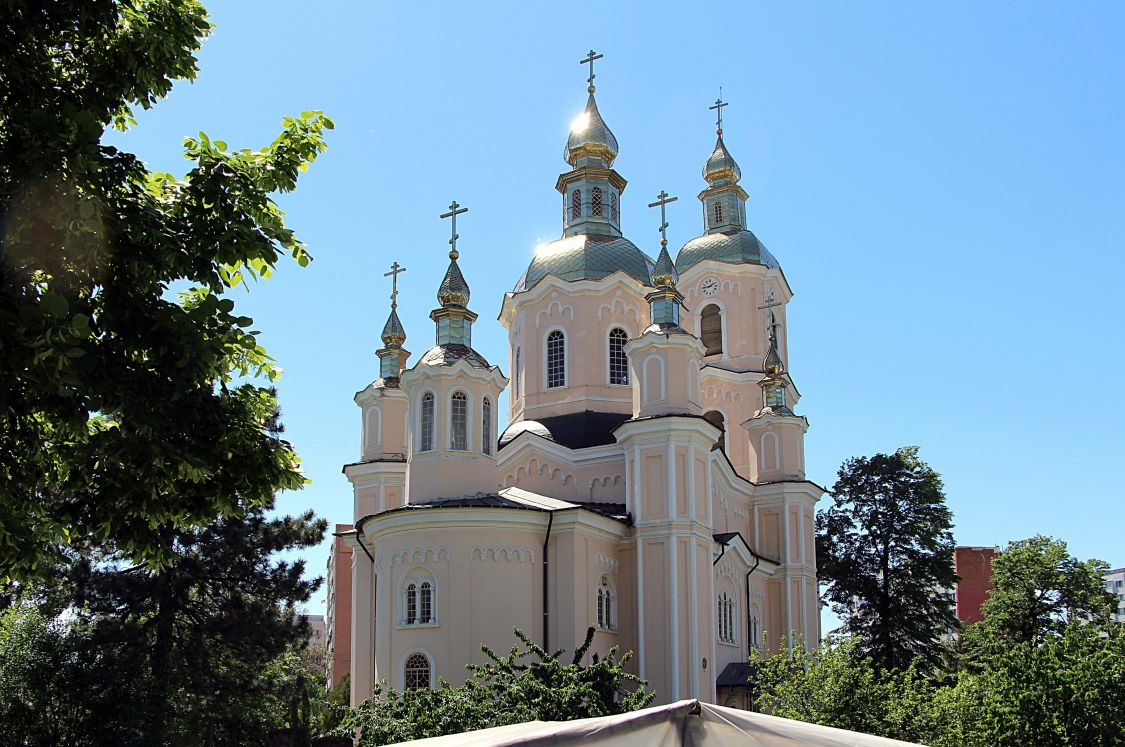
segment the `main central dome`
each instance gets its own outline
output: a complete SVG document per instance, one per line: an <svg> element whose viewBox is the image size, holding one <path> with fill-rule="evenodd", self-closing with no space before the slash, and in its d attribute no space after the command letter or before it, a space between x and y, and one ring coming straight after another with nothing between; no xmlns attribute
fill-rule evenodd
<svg viewBox="0 0 1125 747"><path fill-rule="evenodd" d="M654 262L629 240L621 236L576 234L539 246L527 270L517 283L513 291L518 292L531 289L548 274L567 281L592 280L604 278L618 271L622 271L639 282L647 285Z"/></svg>

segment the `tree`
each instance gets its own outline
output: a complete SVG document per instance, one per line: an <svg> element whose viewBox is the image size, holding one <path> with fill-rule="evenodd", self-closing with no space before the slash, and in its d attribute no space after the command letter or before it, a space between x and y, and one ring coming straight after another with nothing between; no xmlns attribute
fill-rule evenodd
<svg viewBox="0 0 1125 747"><path fill-rule="evenodd" d="M951 592L956 579L953 566L952 514L946 505L941 476L918 457L918 447L908 446L889 454L848 459L839 469L837 481L831 492L835 505L818 515L816 548L819 574L834 611L844 619L844 629L857 638L857 649L882 669L903 669L918 657L923 670L940 667L945 652L938 636L956 628Z"/></svg>
<svg viewBox="0 0 1125 747"><path fill-rule="evenodd" d="M575 652L569 664L562 662L563 650L549 653L517 629L513 632L525 648L514 645L506 656L499 656L486 646L481 646L488 662L467 665L471 675L464 685L455 687L441 680L436 689L418 689L399 692L382 683L371 697L350 711L337 733L350 736L357 728L361 730L360 746L365 747L536 720L560 721L630 712L647 706L656 695L646 689L648 683L623 670L632 654L626 653L618 661L616 645L602 658L593 653L590 665L581 665L593 642L594 628L588 629L584 643ZM522 660L534 657L528 664Z"/></svg>
<svg viewBox="0 0 1125 747"><path fill-rule="evenodd" d="M316 111L284 119L282 133L264 149L233 151L202 133L185 141L185 155L194 165L184 178L149 171L137 157L101 143L106 128L132 126L132 107L149 108L170 91L173 81L195 79L196 51L210 30L203 7L193 0L3 0L0 4L0 323L0 581L46 576L66 546L80 547L93 538L142 563L170 562L169 545L151 527L199 527L221 515L268 504L277 491L303 485L292 446L267 431L276 400L255 378L275 378L277 370L226 291L270 275L285 252L305 266L310 256L288 227L270 195L295 189L297 175L326 148L322 135L333 123ZM178 298L168 291L187 286Z"/></svg>
<svg viewBox="0 0 1125 747"><path fill-rule="evenodd" d="M982 607L984 621L970 627L965 633L972 643L982 643L984 638L994 638L1003 647L1015 643L1038 643L1053 635L1058 635L1071 622L1076 620L1106 625L1116 605L1116 598L1104 588L1103 574L1108 568L1107 563L1095 559L1080 561L1069 554L1066 542L1040 535L1028 539L1011 542L992 562L992 591Z"/></svg>

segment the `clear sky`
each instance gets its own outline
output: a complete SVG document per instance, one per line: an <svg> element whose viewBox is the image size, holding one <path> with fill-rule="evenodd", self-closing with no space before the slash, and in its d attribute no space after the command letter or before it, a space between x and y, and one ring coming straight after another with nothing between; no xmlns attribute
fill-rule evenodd
<svg viewBox="0 0 1125 747"><path fill-rule="evenodd" d="M275 136L282 116L320 108L335 120L328 150L281 203L315 259L305 270L288 261L272 279L234 297L286 372L279 385L287 432L313 484L278 501L283 512L312 507L331 522L351 521L351 489L340 468L358 457L360 420L352 395L377 376L378 335L388 314L389 280L382 275L394 259L403 264L400 314L415 355L432 345L430 310L447 261L448 222L437 217L454 198L471 210L459 220L461 264L473 292L475 348L506 369L506 336L495 315L539 243L561 235L561 207L554 186L569 123L585 104L585 69L577 61L592 47L606 55L596 68L599 108L621 144L616 167L630 183L622 199L625 234L655 258L659 217L645 207L662 188L681 199L668 210L673 249L702 231L700 171L714 143L712 103L723 86L726 142L742 169L750 227L779 260L796 295L789 307L790 368L811 426L806 441L808 476L829 488L843 459L913 444L944 477L958 544L996 545L1042 532L1066 539L1075 554L1125 566L1122 517L1125 398L1122 393L1125 251L1125 4L1118 2L768 3L407 3L213 0L207 4L217 28L200 53L201 74L194 84L181 84L130 132L108 140L140 155L154 169L182 173L181 140L201 130L236 147L261 147ZM313 574L323 572L328 544L306 555Z"/></svg>

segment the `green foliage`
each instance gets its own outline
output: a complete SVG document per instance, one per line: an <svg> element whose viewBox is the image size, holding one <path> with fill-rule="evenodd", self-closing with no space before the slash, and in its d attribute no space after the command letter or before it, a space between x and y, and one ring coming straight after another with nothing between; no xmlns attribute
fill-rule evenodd
<svg viewBox="0 0 1125 747"><path fill-rule="evenodd" d="M1117 599L1104 588L1103 575L1109 566L1101 560L1080 561L1070 555L1065 542L1040 535L1028 539L1012 542L992 561L992 581L994 588L982 608L985 620L966 630L966 639L975 646L996 644L1003 647L1015 643L1038 643L1063 631L1072 620L1083 620L1103 625L1109 622Z"/></svg>
<svg viewBox="0 0 1125 747"><path fill-rule="evenodd" d="M799 650L756 662L759 704L776 715L942 747L1125 745L1125 628L1107 620L1098 561L1079 562L1067 554L1065 544L1042 536L1011 544L993 563L995 591L985 607L986 619L965 630L966 643L955 670L923 677L916 662L898 671L878 667L856 637L831 643L811 654Z"/></svg>
<svg viewBox="0 0 1125 747"><path fill-rule="evenodd" d="M350 736L356 728L361 729L360 745L365 747L536 720L569 720L628 712L647 706L656 695L646 690L647 683L623 670L632 654L628 652L618 660L615 646L602 659L594 652L589 665L581 665L593 641L594 629L589 628L584 644L576 650L569 664L562 661L563 650L549 653L517 629L513 631L523 646L516 645L503 657L486 647L481 647L488 660L485 664L469 664L470 678L458 688L440 680L437 688L399 692L382 683L372 697L351 710L337 733Z"/></svg>
<svg viewBox="0 0 1125 747"><path fill-rule="evenodd" d="M295 189L297 175L325 149L323 134L333 123L316 111L283 120L281 134L263 150L233 150L203 134L184 142L191 169L182 177L149 172L137 157L101 143L106 128L130 126L132 107L150 108L179 80L195 79L197 50L210 29L204 10L195 0L0 0L0 317L0 582L47 576L65 548L105 542L138 562L157 564L170 561L152 528L201 526L221 515L268 504L277 490L298 488L304 483L292 447L267 428L276 403L269 390L246 377L276 378L278 370L259 343L250 318L238 314L227 291L273 272L284 253L307 265L309 253L288 227L270 195ZM186 286L190 289L177 298L168 289Z"/></svg>
<svg viewBox="0 0 1125 747"><path fill-rule="evenodd" d="M952 514L946 505L941 476L918 457L918 447L903 447L894 453L849 459L841 466L832 493L834 506L818 514L816 547L819 576L834 612L844 619L844 631L855 637L859 653L870 657L877 667L888 670L903 670L918 658L921 670L941 668L947 653L938 636L956 628L951 592L939 593L940 589L954 588Z"/></svg>

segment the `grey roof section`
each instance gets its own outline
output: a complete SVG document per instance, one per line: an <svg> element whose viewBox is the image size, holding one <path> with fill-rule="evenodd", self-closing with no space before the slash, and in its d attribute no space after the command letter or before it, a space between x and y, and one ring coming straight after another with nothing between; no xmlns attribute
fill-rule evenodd
<svg viewBox="0 0 1125 747"><path fill-rule="evenodd" d="M525 420L511 423L500 436L498 444L499 449L504 447L522 433L528 432L551 441L555 440L550 431L541 423L535 420Z"/></svg>
<svg viewBox="0 0 1125 747"><path fill-rule="evenodd" d="M517 283L513 292L528 291L545 277L551 275L567 281L590 280L601 279L621 270L642 284L649 285L653 261L628 239L617 236L579 234L554 241L539 247L527 270Z"/></svg>
<svg viewBox="0 0 1125 747"><path fill-rule="evenodd" d="M755 264L776 269L780 268L780 264L751 231L744 229L734 231L710 233L691 240L684 245L679 252L676 259L676 267L681 275L689 268L700 261L710 259L733 264Z"/></svg>
<svg viewBox="0 0 1125 747"><path fill-rule="evenodd" d="M491 367L485 358L468 346L458 344L436 345L421 356L420 363L433 366L452 365L459 360L464 360L472 366L486 369Z"/></svg>
<svg viewBox="0 0 1125 747"><path fill-rule="evenodd" d="M515 488L507 488L494 493L480 493L474 495L440 499L422 503L412 503L384 511L380 515L402 512L448 508L496 508L548 512L567 509L582 509L627 524L631 521L624 504L562 501Z"/></svg>
<svg viewBox="0 0 1125 747"><path fill-rule="evenodd" d="M755 674L754 668L752 664L748 662L730 662L722 671L718 676L716 682L716 687L728 687L749 686L751 677Z"/></svg>
<svg viewBox="0 0 1125 747"><path fill-rule="evenodd" d="M511 424L499 440L499 448L503 448L521 434L527 432L555 442L570 449L578 449L615 443L614 430L624 422L630 419L631 414L611 413L586 410L554 416L544 417L539 420L519 421Z"/></svg>

